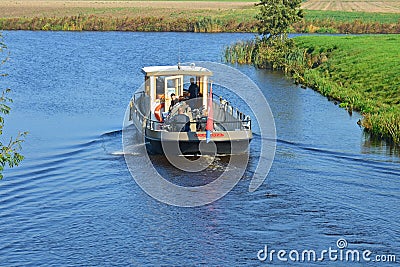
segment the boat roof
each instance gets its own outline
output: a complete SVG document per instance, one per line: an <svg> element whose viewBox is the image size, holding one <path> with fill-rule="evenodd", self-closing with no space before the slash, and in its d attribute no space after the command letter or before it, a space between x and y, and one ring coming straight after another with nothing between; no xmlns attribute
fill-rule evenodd
<svg viewBox="0 0 400 267"><path fill-rule="evenodd" d="M212 72L206 68L198 66L197 66L193 65L187 66L180 66L176 65L172 66L152 66L144 67L142 68L142 72L147 76L163 76L178 75L199 76L211 76Z"/></svg>

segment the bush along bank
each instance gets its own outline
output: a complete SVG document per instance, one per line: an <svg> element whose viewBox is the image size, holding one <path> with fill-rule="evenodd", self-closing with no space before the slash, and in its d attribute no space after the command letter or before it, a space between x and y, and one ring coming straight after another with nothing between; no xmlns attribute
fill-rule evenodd
<svg viewBox="0 0 400 267"><path fill-rule="evenodd" d="M292 76L295 81L316 90L325 96L338 100L341 107L346 108L349 112L358 111L363 115L363 119L359 123L372 135L391 140L398 145L400 144L400 75L400 65L397 58L400 53L400 35L370 35L366 36L305 36L293 38L283 50L278 46L273 47L265 45L259 39L237 43L225 48L225 60L230 63L253 64L261 68L281 69L288 75Z"/></svg>

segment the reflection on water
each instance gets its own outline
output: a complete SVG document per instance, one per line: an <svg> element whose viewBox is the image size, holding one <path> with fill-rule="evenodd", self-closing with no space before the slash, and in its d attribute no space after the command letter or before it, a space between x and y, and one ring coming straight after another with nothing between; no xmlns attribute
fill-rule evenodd
<svg viewBox="0 0 400 267"><path fill-rule="evenodd" d="M165 156L159 155L151 155L150 157L151 161L156 168L159 173L166 179L174 184L187 187L192 187L204 185L208 184L216 180L224 171L229 162L229 156L217 157L213 158L210 156L203 156L205 160L200 167L203 171L195 173L189 173L178 168L172 165ZM187 157L188 160L193 161L198 160L199 157ZM176 161L180 159L174 160Z"/></svg>
<svg viewBox="0 0 400 267"><path fill-rule="evenodd" d="M227 266L260 265L256 253L266 245L272 249L335 249L338 238L346 238L350 248L362 250L369 249L374 254L400 254L399 216L400 196L398 181L400 174L398 150L366 137L356 123L360 115L354 112L352 116L312 90L301 89L277 72L264 71L245 66L238 68L254 80L267 98L275 118L278 139L276 155L270 173L262 186L252 194L247 191L256 164L265 160L258 158L261 138L255 131L248 167L243 177L230 193L209 205L193 208L182 208L166 205L151 198L137 185L127 169L121 142L124 112L134 90L143 82L140 68L146 65L173 64L177 57L171 40L181 43L182 61L218 59L224 45L253 35L228 34L152 33L22 32L4 32L11 56L5 71L11 76L4 78L4 87L12 87L14 103L11 116L6 121L7 131L29 130L30 134L22 149L26 158L21 166L5 172L5 179L0 182L0 261L2 266L72 265L165 266ZM219 158L205 171L189 177L170 165L162 156L151 156L158 172L168 174L174 183L200 185L209 181L226 166L226 159ZM146 173L140 165L142 153L132 153L128 155L135 164L138 176ZM341 266L342 262L323 261L298 264L309 266L332 265ZM266 263L287 267L287 262L276 261Z"/></svg>
<svg viewBox="0 0 400 267"><path fill-rule="evenodd" d="M379 137L374 135L367 131L364 131L363 139L363 145L361 153L366 154L375 154L380 155L378 154L384 155L389 157L392 156L392 160L397 160L400 154L400 147L389 140L385 140Z"/></svg>

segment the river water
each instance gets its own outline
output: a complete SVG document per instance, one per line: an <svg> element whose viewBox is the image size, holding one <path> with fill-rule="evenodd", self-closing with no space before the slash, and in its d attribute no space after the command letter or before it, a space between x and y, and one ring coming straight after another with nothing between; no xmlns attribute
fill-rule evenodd
<svg viewBox="0 0 400 267"><path fill-rule="evenodd" d="M331 248L346 253L346 249L371 252L369 260L377 260L377 256L395 255L400 262L400 192L398 183L400 168L398 151L382 142L370 140L356 124L361 115L354 113L351 117L347 112L310 89L301 89L277 72L258 70L248 66L237 67L259 86L269 103L275 119L277 135L276 154L269 176L256 192L248 193L251 171L224 197L208 205L192 208L169 206L151 198L138 186L130 174L122 154L122 125L125 111L133 92L144 82L140 70L143 66L176 64L179 53L181 62L206 60L220 62L224 46L253 36L246 34L139 33L105 32L3 32L11 58L1 69L11 75L2 79L1 88L11 87L13 100L11 115L7 117L4 139L20 130L30 131L22 148L25 159L19 167L5 171L5 177L0 183L0 266L111 266L208 266L279 265L296 264L300 266L321 265L343 266L345 259L332 259L326 254L323 261L294 262L288 255L292 249L301 253L305 250L314 250L319 258L322 251ZM263 260L265 245L268 250L285 250L287 254L279 259L276 252ZM257 151L260 137L256 131L251 151ZM159 169L169 168L163 159L154 161ZM347 241L347 247L337 248L339 238ZM389 266L394 263L373 262L371 266ZM258 162L257 153L250 160L249 168ZM365 264L367 259L361 258L355 265Z"/></svg>

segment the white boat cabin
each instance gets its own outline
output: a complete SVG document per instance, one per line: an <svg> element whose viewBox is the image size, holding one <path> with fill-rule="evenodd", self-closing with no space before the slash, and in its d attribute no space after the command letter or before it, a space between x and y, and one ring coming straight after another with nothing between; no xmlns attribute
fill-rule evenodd
<svg viewBox="0 0 400 267"><path fill-rule="evenodd" d="M187 99L188 93L187 91L190 84L190 78L194 79L199 88L199 96L202 100L202 104L205 110L207 110L207 99L209 87L209 76L212 76L212 72L206 68L195 66L194 64L189 66L154 66L142 68L142 71L145 75L145 95L150 97L151 119L154 120L162 121L162 113L169 110L171 103L171 94L174 93L180 100Z"/></svg>

